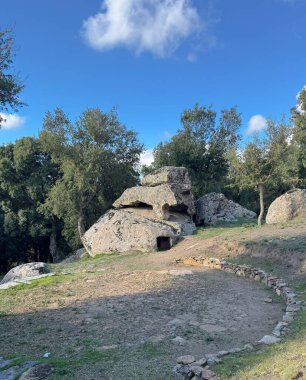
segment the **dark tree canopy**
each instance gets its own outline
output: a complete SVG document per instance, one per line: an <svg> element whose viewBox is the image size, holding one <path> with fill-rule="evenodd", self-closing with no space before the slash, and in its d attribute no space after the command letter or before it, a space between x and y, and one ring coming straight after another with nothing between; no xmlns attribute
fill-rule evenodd
<svg viewBox="0 0 306 380"><path fill-rule="evenodd" d="M292 133L292 127L286 124L284 120L280 122L274 122L271 118L268 122L267 130L264 136L259 136L255 135L251 141L241 150L232 150L229 155L231 164L229 173L232 183L238 186L240 190L247 189L252 189L259 193L260 203L260 211L258 221L260 226L264 212L264 197L267 190L270 189L286 191L295 186L298 182L298 177L296 160L295 147L290 140Z"/></svg>
<svg viewBox="0 0 306 380"><path fill-rule="evenodd" d="M183 166L188 169L193 185L195 194L199 196L211 191L221 191L228 171L228 165L227 154L230 149L235 146L240 137L237 131L241 125L241 118L235 107L221 111L220 117L217 121L217 114L212 108L202 107L197 104L193 108L185 110L181 116L181 120L182 128L178 130L177 134L173 136L169 142L161 143L154 149L154 159L153 168L157 168L166 165Z"/></svg>
<svg viewBox="0 0 306 380"><path fill-rule="evenodd" d="M294 133L294 139L297 145L298 151L298 165L300 180L299 185L306 188L306 88L305 86L298 96L298 105L292 109L291 114L291 118L295 126Z"/></svg>
<svg viewBox="0 0 306 380"><path fill-rule="evenodd" d="M58 171L55 165L51 163L50 157L42 151L40 143L37 139L26 137L19 140L14 144L10 144L0 147L0 250L1 257L0 264L0 271L4 270L12 264L28 261L48 261L53 259L50 255L49 249L50 239L54 218L50 216L48 217L40 211L40 207L45 201L48 193L58 177Z"/></svg>
<svg viewBox="0 0 306 380"><path fill-rule="evenodd" d="M6 111L10 108L15 111L20 107L24 105L19 96L24 87L19 78L14 72L13 65L13 56L14 58L13 45L14 41L11 29L7 29L3 30L0 30L0 111ZM2 120L0 114L0 125Z"/></svg>
<svg viewBox="0 0 306 380"><path fill-rule="evenodd" d="M143 147L139 141L135 132L126 128L119 120L115 110L105 113L97 108L86 110L75 123L71 122L61 109L56 109L53 113L47 112L44 122L43 129L39 137L45 150L51 155L53 162L59 165L61 174L55 185L50 192L45 207L64 222L65 227L63 232L70 245L77 247L85 231L112 203L126 188L135 185L138 181L138 173L136 169ZM78 226L79 235L74 232Z"/></svg>

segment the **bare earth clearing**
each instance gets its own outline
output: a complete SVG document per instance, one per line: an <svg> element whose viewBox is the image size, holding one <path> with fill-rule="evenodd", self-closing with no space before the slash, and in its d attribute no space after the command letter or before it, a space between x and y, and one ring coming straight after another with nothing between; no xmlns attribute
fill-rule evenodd
<svg viewBox="0 0 306 380"><path fill-rule="evenodd" d="M305 280L306 268L304 247L305 237L305 225L301 223L277 228L267 226L261 229L250 227L200 230L197 235L185 238L180 244L169 251L161 253L117 255L105 255L92 259L56 265L53 269L59 272L68 270L71 274L37 281L34 285L24 286L1 292L0 305L0 356L8 357L13 354L19 357L40 360L45 351L51 353L48 361L56 367L49 379L171 379L171 372L177 356L190 354L199 359L206 354L255 342L271 332L275 325L282 317L284 305L270 290L257 283L222 272L194 267L179 266L173 263L175 258L190 256L223 257L230 261L255 264L280 273L292 283ZM273 303L264 303L266 297L273 297Z"/></svg>

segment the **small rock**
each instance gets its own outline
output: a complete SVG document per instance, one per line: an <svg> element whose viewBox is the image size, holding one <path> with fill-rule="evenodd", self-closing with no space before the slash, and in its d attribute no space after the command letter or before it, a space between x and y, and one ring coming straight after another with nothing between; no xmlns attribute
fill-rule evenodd
<svg viewBox="0 0 306 380"><path fill-rule="evenodd" d="M190 364L195 362L195 358L193 356L189 355L184 355L186 356L181 356L177 358L177 363L180 364Z"/></svg>
<svg viewBox="0 0 306 380"><path fill-rule="evenodd" d="M222 357L228 355L229 353L229 351L219 351L217 354L218 357Z"/></svg>
<svg viewBox="0 0 306 380"><path fill-rule="evenodd" d="M195 367L194 362L192 366L190 366L190 369L194 374L195 375L200 377L203 370L204 369L200 366L196 366Z"/></svg>
<svg viewBox="0 0 306 380"><path fill-rule="evenodd" d="M266 344L268 345L272 344L277 343L281 340L280 339L272 335L267 335L263 337L259 342L260 343Z"/></svg>
<svg viewBox="0 0 306 380"><path fill-rule="evenodd" d="M177 338L171 339L171 341L181 346L185 345L186 344L186 340L183 338L179 336L175 337Z"/></svg>
<svg viewBox="0 0 306 380"><path fill-rule="evenodd" d="M46 352L43 356L43 358L48 358L51 354L52 353Z"/></svg>
<svg viewBox="0 0 306 380"><path fill-rule="evenodd" d="M273 301L273 299L269 297L268 297L264 299L264 302L267 303L272 303Z"/></svg>
<svg viewBox="0 0 306 380"><path fill-rule="evenodd" d="M293 313L289 312L285 312L287 313L283 316L283 321L288 322L292 321L294 320Z"/></svg>
<svg viewBox="0 0 306 380"><path fill-rule="evenodd" d="M202 371L201 378L205 380L210 380L214 378L216 376L214 372L210 370L206 369L203 369Z"/></svg>
<svg viewBox="0 0 306 380"><path fill-rule="evenodd" d="M237 353L243 351L243 349L241 348L232 348L234 349L230 349L229 352L230 353Z"/></svg>
<svg viewBox="0 0 306 380"><path fill-rule="evenodd" d="M252 351L254 348L255 347L251 344L246 344L244 347L244 349L248 351Z"/></svg>
<svg viewBox="0 0 306 380"><path fill-rule="evenodd" d="M200 359L194 363L193 364L193 365L198 366L204 367L207 363L207 359L208 358L204 357Z"/></svg>

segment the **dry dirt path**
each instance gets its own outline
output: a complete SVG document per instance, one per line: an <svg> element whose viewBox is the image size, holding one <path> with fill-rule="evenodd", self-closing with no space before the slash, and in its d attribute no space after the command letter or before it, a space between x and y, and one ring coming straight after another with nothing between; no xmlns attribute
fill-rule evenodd
<svg viewBox="0 0 306 380"><path fill-rule="evenodd" d="M190 236L169 252L131 255L121 260L88 260L85 265L74 264L69 267L78 273L59 282L33 288L7 293L6 312L1 315L0 332L0 352L4 357L13 353L38 359L46 352L50 352L56 369L50 379L169 379L177 356L191 354L200 359L206 354L258 341L264 334L269 334L283 313L284 305L275 298L273 303L265 303L264 299L273 293L266 288L249 280L218 271L191 267L179 267L172 262L177 257L193 255L197 246L213 244ZM14 294L11 305L7 306L10 301L10 294Z"/></svg>

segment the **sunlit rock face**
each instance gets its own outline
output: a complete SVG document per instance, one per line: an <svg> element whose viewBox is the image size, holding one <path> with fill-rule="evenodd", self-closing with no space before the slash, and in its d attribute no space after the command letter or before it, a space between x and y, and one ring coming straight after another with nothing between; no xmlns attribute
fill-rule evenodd
<svg viewBox="0 0 306 380"><path fill-rule="evenodd" d="M271 224L282 223L297 218L306 218L306 189L296 189L287 192L273 201L268 210L266 218L266 223Z"/></svg>
<svg viewBox="0 0 306 380"><path fill-rule="evenodd" d="M83 238L84 243L89 250L92 256L100 253L115 252L125 252L133 250L146 251L160 251L169 249L180 240L182 236L191 234L196 230L192 219L195 213L194 200L191 189L191 185L186 168L170 167L163 167L143 178L140 186L127 189L113 204L114 208L102 216L85 234Z"/></svg>

